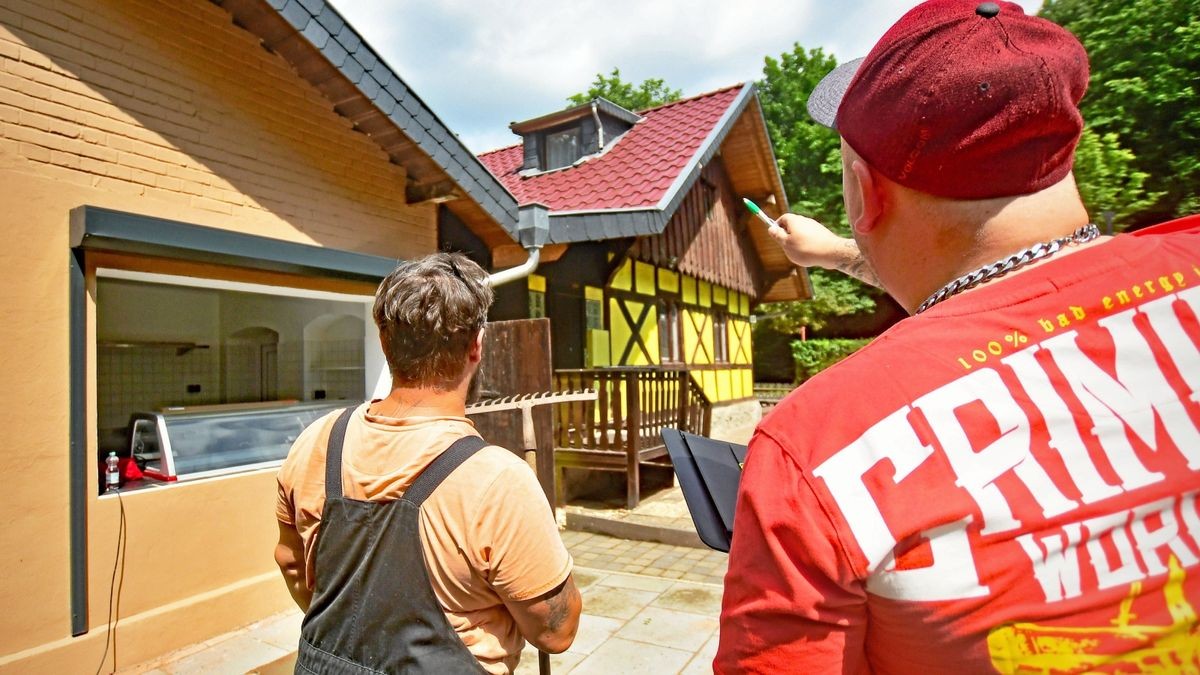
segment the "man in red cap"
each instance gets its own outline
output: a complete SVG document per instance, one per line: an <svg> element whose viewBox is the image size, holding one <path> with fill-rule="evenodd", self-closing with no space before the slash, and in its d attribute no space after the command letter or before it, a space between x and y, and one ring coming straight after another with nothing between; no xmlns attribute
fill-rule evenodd
<svg viewBox="0 0 1200 675"><path fill-rule="evenodd" d="M1200 666L1200 217L1187 218L1129 235L1102 238L1081 203L1071 170L1082 123L1077 107L1089 79L1086 54L1071 34L1006 2L930 0L907 13L863 59L839 67L818 86L809 102L810 114L842 135L844 198L854 239L841 239L810 219L786 215L773 233L796 264L840 269L881 286L912 314L864 349L805 384L762 421L750 445L739 494L715 667L716 672L1198 672Z"/></svg>

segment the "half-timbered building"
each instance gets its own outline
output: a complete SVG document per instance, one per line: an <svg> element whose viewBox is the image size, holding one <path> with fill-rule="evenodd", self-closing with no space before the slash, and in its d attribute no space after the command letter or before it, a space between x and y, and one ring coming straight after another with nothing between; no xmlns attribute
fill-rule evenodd
<svg viewBox="0 0 1200 675"><path fill-rule="evenodd" d="M541 204L548 210L549 236L538 271L523 285L499 289L495 318L550 317L554 364L562 387L593 386L601 392L598 409L582 413L559 412L558 441L560 464L627 471L631 505L637 502L637 466L662 456L657 428L690 424L695 431L728 437L743 435L759 418L752 383L751 308L762 302L804 299L810 295L809 281L740 202L750 197L772 216L787 211L787 202L754 86L741 84L635 113L602 99L510 126L522 142L479 157L523 206ZM505 265L506 248L493 248L493 265ZM524 252L513 245L511 265L524 258ZM474 248L463 236L461 248Z"/></svg>

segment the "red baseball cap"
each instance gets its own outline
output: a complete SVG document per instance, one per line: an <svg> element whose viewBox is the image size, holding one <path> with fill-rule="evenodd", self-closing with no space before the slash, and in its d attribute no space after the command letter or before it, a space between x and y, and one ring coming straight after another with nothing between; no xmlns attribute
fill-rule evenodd
<svg viewBox="0 0 1200 675"><path fill-rule="evenodd" d="M1029 194L1058 183L1070 171L1083 122L1077 106L1087 88L1089 69L1085 50L1072 34L1048 20L1025 15L1020 6L1010 2L977 2L973 0L929 0L911 10L889 29L866 57L840 65L820 82L808 100L808 112L818 122L836 130L867 163L898 184L929 194L965 200Z"/></svg>

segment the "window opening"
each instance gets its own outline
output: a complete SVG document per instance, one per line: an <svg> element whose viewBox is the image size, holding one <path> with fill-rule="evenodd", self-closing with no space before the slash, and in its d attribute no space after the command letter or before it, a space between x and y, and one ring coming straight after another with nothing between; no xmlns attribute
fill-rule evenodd
<svg viewBox="0 0 1200 675"><path fill-rule="evenodd" d="M391 384L370 316L371 297L101 268L96 277L96 426L101 457L114 450L121 457L133 455L155 478L181 480L279 464L304 425L331 410L360 402Z"/></svg>
<svg viewBox="0 0 1200 675"><path fill-rule="evenodd" d="M579 128L573 128L568 130L546 133L545 138L545 163L542 170L550 170L569 166L581 157L581 146Z"/></svg>
<svg viewBox="0 0 1200 675"><path fill-rule="evenodd" d="M681 317L678 303L672 300L660 300L658 304L658 322L660 353L660 361L664 364L682 362L682 354L680 321Z"/></svg>

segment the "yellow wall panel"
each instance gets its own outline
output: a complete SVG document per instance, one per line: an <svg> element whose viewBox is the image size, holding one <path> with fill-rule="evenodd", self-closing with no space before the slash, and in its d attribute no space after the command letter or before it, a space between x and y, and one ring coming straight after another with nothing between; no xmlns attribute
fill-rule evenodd
<svg viewBox="0 0 1200 675"><path fill-rule="evenodd" d="M713 351L712 328L711 316L700 310L685 308L683 309L684 343L684 356L688 363L697 364L711 364Z"/></svg>
<svg viewBox="0 0 1200 675"><path fill-rule="evenodd" d="M749 297L746 295L742 295L740 305L740 313L745 316L748 316L750 311L749 308Z"/></svg>
<svg viewBox="0 0 1200 675"><path fill-rule="evenodd" d="M586 332L585 361L585 366L589 368L611 366L611 356L609 331L592 329Z"/></svg>
<svg viewBox="0 0 1200 675"><path fill-rule="evenodd" d="M603 289L591 286L584 286L584 295L586 300L603 301L604 297L603 293Z"/></svg>
<svg viewBox="0 0 1200 675"><path fill-rule="evenodd" d="M612 288L622 290L632 290L632 261L629 259L625 259L613 274L609 285Z"/></svg>
<svg viewBox="0 0 1200 675"><path fill-rule="evenodd" d="M753 333L752 328L747 321L743 340L745 355L744 361L748 364L753 363Z"/></svg>
<svg viewBox="0 0 1200 675"><path fill-rule="evenodd" d="M634 263L636 275L636 292L640 294L649 295L656 295L655 274L655 268L651 265L639 261Z"/></svg>
<svg viewBox="0 0 1200 675"><path fill-rule="evenodd" d="M659 365L661 361L660 353L657 314L657 307L652 304L646 319L642 326L640 332L644 346L649 350L649 354L644 354L638 348L634 350L640 360L634 362L631 354L631 365ZM641 306L638 306L637 312L641 312ZM635 303L630 303L631 309Z"/></svg>
<svg viewBox="0 0 1200 675"><path fill-rule="evenodd" d="M720 401L719 394L717 388L717 380L715 371L702 371L702 387L706 395L710 401Z"/></svg>
<svg viewBox="0 0 1200 675"><path fill-rule="evenodd" d="M676 293L679 293L679 274L670 270L662 269L658 269L658 286L660 290Z"/></svg>
<svg viewBox="0 0 1200 675"><path fill-rule="evenodd" d="M753 374L752 370L743 370L741 374L744 396L749 397L753 395Z"/></svg>
<svg viewBox="0 0 1200 675"><path fill-rule="evenodd" d="M528 290L546 293L546 277L536 274L532 274L527 277L527 284Z"/></svg>
<svg viewBox="0 0 1200 675"><path fill-rule="evenodd" d="M631 339L632 330L620 309L616 298L611 298L609 304L610 328L610 342L611 346L610 353L612 359L619 359L625 351L627 345Z"/></svg>
<svg viewBox="0 0 1200 675"><path fill-rule="evenodd" d="M716 371L717 383L718 400L725 401L734 399L731 378L731 371L727 370Z"/></svg>
<svg viewBox="0 0 1200 675"><path fill-rule="evenodd" d="M698 297L698 304L703 307L711 307L712 303L711 296L711 283L701 280L698 283L697 293Z"/></svg>
<svg viewBox="0 0 1200 675"><path fill-rule="evenodd" d="M639 329L630 325L621 311L619 303L623 302L630 316L636 321L646 307L646 303L612 298L609 305L610 311L611 357L614 365L657 365L659 361L657 314L654 305L650 305L647 315ZM645 348L635 344L630 347L636 329Z"/></svg>
<svg viewBox="0 0 1200 675"><path fill-rule="evenodd" d="M726 305L727 301L727 289L723 287L714 285L712 288L713 295L712 302L718 305Z"/></svg>
<svg viewBox="0 0 1200 675"><path fill-rule="evenodd" d="M684 359L691 359L693 354L696 350L696 345L701 341L692 318L693 310L686 308L682 309L682 342L681 347Z"/></svg>
<svg viewBox="0 0 1200 675"><path fill-rule="evenodd" d="M696 279L689 276L682 276L682 299L684 303L697 304L697 298Z"/></svg>
<svg viewBox="0 0 1200 675"><path fill-rule="evenodd" d="M729 330L729 356L732 363L743 364L750 364L752 359L750 323L744 320L732 319L728 322Z"/></svg>

